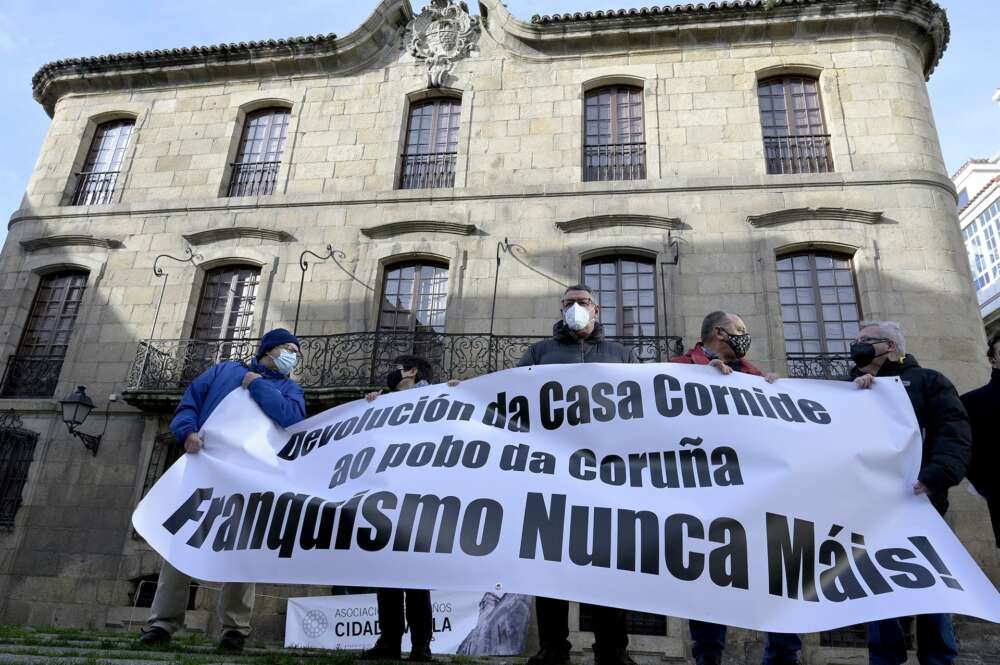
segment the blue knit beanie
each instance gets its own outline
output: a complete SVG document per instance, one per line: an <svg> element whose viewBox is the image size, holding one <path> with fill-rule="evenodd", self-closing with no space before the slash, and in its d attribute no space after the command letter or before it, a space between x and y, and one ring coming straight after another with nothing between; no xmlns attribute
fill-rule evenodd
<svg viewBox="0 0 1000 665"><path fill-rule="evenodd" d="M260 360L267 352L276 347L289 342L293 343L301 349L301 345L299 339L292 333L286 329L280 328L276 328L265 334L261 339L260 346L256 355L256 359Z"/></svg>

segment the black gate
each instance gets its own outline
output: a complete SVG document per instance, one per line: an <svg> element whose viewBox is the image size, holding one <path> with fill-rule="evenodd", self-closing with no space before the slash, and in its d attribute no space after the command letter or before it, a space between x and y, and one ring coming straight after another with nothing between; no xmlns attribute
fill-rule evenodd
<svg viewBox="0 0 1000 665"><path fill-rule="evenodd" d="M24 429L22 419L12 410L0 416L0 528L13 529L15 516L22 503L22 492L27 479L39 433Z"/></svg>

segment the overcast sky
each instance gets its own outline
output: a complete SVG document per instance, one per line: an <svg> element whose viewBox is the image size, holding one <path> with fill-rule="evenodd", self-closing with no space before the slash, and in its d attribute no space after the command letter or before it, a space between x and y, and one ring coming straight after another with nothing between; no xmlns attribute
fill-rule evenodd
<svg viewBox="0 0 1000 665"><path fill-rule="evenodd" d="M61 58L334 32L344 36L358 26L376 5L376 0L243 0L237 5L219 0L93 0L69 3L64 0L4 0L0 5L0 95L0 120L9 130L0 159L0 217L4 221L17 209L47 129L49 118L31 96L30 78L42 64ZM1000 149L1000 107L990 99L1000 83L996 54L997 28L1000 24L1000 0L937 0L948 10L953 34L947 52L928 85L949 173L954 171L969 157L991 157ZM527 20L531 15L643 5L613 4L606 0L508 0L506 4L514 15ZM0 243L6 234L6 223L0 224ZM419 9L422 1L410 0Z"/></svg>

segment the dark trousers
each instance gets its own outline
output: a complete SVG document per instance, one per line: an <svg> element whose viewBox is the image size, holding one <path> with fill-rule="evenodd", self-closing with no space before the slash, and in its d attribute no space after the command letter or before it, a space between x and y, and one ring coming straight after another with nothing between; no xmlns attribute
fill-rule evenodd
<svg viewBox="0 0 1000 665"><path fill-rule="evenodd" d="M565 652L569 652L571 645L568 639L569 632L568 615L569 601L540 597L536 597L536 611L540 645L542 649ZM592 605L588 605L592 613L595 638L594 651L614 651L628 648L628 637L625 620L625 612L620 609Z"/></svg>
<svg viewBox="0 0 1000 665"><path fill-rule="evenodd" d="M692 654L697 663L701 663L706 656L715 656L721 658L726 642L727 626L706 622L691 620L689 626L692 642ZM768 633L763 659L763 665L784 665L798 662L802 645L800 637L796 634L774 633Z"/></svg>
<svg viewBox="0 0 1000 665"><path fill-rule="evenodd" d="M952 665L958 652L950 614L928 614L916 616L917 661L922 665ZM868 645L870 665L900 665L907 660L904 628L900 619L887 619L868 623Z"/></svg>
<svg viewBox="0 0 1000 665"><path fill-rule="evenodd" d="M432 610L429 590L377 589L378 610L381 633L379 644L398 649L407 624L409 625L411 642L414 647L429 647L432 636ZM404 593L405 595L405 624L404 621Z"/></svg>

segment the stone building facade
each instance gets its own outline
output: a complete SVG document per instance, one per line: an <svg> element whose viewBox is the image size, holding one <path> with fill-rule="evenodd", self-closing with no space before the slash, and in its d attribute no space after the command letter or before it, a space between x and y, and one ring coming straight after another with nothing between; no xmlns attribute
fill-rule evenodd
<svg viewBox="0 0 1000 665"><path fill-rule="evenodd" d="M959 223L966 248L980 312L988 338L1000 328L1000 250L997 245L1000 234L1000 154L990 159L970 159L951 177L958 191Z"/></svg>
<svg viewBox="0 0 1000 665"><path fill-rule="evenodd" d="M299 375L312 412L358 396L375 383L392 354L413 348L432 355L441 373L460 378L511 365L528 343L550 331L563 285L586 280L600 290L604 319L646 361L695 343L703 315L717 308L741 313L755 336L750 359L785 376L836 376L846 371L846 344L861 318L899 320L908 332L909 351L966 389L983 383L983 333L955 211L956 192L944 168L925 83L946 47L950 31L944 11L928 0L825 0L731 3L515 19L498 0L480 0L478 10L442 0L415 11L406 0L383 0L353 33L60 61L42 67L33 81L35 97L53 119L20 209L13 213L0 262L0 349L6 364L0 408L15 412L2 423L5 440L21 442L6 464L0 552L0 622L117 627L141 621L159 559L129 528L131 509L178 451L166 433L170 412L190 378L217 358L246 356L263 330L293 326L304 339L306 362ZM1000 571L983 506L963 491L955 491L949 520L994 582ZM682 661L686 652L683 622L636 618L648 624L632 645L650 658ZM59 398L83 384L98 406L82 429L105 434L95 457L61 423ZM330 591L261 586L255 625L263 636L282 634L282 596ZM808 637L808 662L826 663L837 633ZM731 649L759 649L755 634L745 634ZM210 608L212 591L201 589L194 604ZM192 625L206 627L207 611L190 613Z"/></svg>

